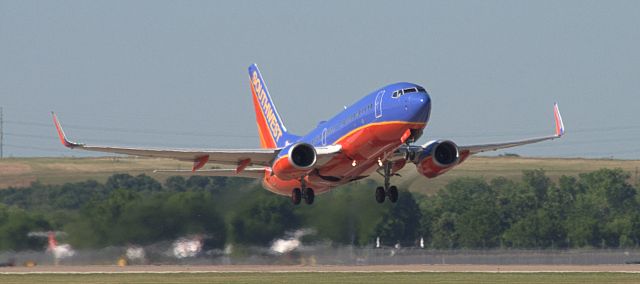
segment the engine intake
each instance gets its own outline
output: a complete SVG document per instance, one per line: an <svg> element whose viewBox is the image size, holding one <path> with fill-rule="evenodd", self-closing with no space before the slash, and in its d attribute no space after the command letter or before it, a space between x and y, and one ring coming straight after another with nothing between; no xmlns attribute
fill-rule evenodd
<svg viewBox="0 0 640 284"><path fill-rule="evenodd" d="M290 147L287 152L287 157L282 157L275 161L272 167L273 173L281 179L283 180L300 179L301 177L306 175L312 170L316 163L317 159L317 154L315 149L312 145L305 143L298 143Z"/></svg>
<svg viewBox="0 0 640 284"><path fill-rule="evenodd" d="M432 151L433 160L438 166L445 167L449 166L458 162L459 157L459 153L457 145L451 141L446 140L441 142L435 142L437 143L434 147Z"/></svg>
<svg viewBox="0 0 640 284"><path fill-rule="evenodd" d="M458 164L460 159L459 150L456 144L448 140L443 140L441 141L435 141L426 147L419 156L415 157L414 163L417 165L417 170L423 175L429 178L435 177L444 173Z"/></svg>
<svg viewBox="0 0 640 284"><path fill-rule="evenodd" d="M289 157L288 157L290 164L299 169L308 169L314 166L317 159L317 155L315 149L312 145L305 143L300 143L293 146L289 149Z"/></svg>

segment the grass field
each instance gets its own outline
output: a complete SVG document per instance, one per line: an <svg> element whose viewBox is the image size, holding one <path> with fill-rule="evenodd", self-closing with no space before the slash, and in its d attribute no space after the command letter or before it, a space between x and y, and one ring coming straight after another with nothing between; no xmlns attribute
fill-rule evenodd
<svg viewBox="0 0 640 284"><path fill-rule="evenodd" d="M640 275L629 273L455 273L443 273L435 272L413 273L400 272L396 273L324 272L286 273L244 273L226 272L224 273L188 273L154 274L145 273L135 274L37 274L15 275L0 275L0 283L303 283L307 284L316 283L392 283L396 284L405 283L581 283L639 283Z"/></svg>
<svg viewBox="0 0 640 284"><path fill-rule="evenodd" d="M110 176L116 173L128 173L134 175L145 173L162 181L166 179L167 175L152 173L156 169L191 169L191 163L184 162L168 159L160 159L109 157L102 157L100 158L8 158L0 160L0 188L27 186L32 182L39 181L45 184L61 184L69 182L77 182L92 179L103 182Z"/></svg>
<svg viewBox="0 0 640 284"><path fill-rule="evenodd" d="M167 178L166 174L154 174L153 169L191 169L191 163L165 159L160 159L112 157L101 158L9 158L0 160L0 189L12 186L26 186L36 180L46 184L58 184L81 181L92 179L99 181L104 181L111 175L117 173L128 173L134 175L145 173L161 181ZM453 179L463 176L481 177L488 180L500 176L519 180L522 170L544 169L549 177L556 181L562 175L577 175L581 173L593 171L602 168L620 168L632 173L632 184L637 182L635 174L640 166L640 161L636 160L578 159L498 157L472 157L460 166L435 179L427 179L420 176L412 165L407 165L400 173L403 178L393 178L393 182L401 187L408 188L415 192L432 193L441 188ZM375 174L371 177L381 182L379 175Z"/></svg>
<svg viewBox="0 0 640 284"><path fill-rule="evenodd" d="M400 173L404 175L398 185L409 189L414 192L418 192L430 194L435 192L444 186L453 179L461 177L479 177L489 180L496 177L505 177L511 179L520 179L523 170L530 170L541 169L545 170L547 176L556 182L562 175L576 176L582 173L590 172L605 168L620 168L632 174L629 181L633 184L637 184L639 178L635 175L640 167L640 160L585 159L541 158L501 157L471 157L461 165L438 177L433 179L426 179L419 175L412 166L406 166Z"/></svg>

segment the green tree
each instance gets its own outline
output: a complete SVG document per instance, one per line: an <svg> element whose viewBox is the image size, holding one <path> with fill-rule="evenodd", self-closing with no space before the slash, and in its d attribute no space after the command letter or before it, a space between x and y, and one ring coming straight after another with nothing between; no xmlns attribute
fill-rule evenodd
<svg viewBox="0 0 640 284"><path fill-rule="evenodd" d="M505 231L517 222L533 212L536 208L537 204L535 195L533 191L519 183L513 181L502 177L498 177L490 181L490 186L495 192L497 196L497 206L500 223L500 231Z"/></svg>
<svg viewBox="0 0 640 284"><path fill-rule="evenodd" d="M434 221L433 232L434 246L439 247L448 247L452 248L461 247L473 248L478 247L493 247L498 245L501 232L499 213L497 206L498 202L496 193L484 180L476 178L460 178L451 182L437 195L435 207L440 216Z"/></svg>
<svg viewBox="0 0 640 284"><path fill-rule="evenodd" d="M119 189L123 189L134 190L140 192L144 191L149 192L157 192L162 190L162 186L159 182L148 176L144 174L139 175L135 177L128 174L113 174L107 181L105 185L108 189L112 190Z"/></svg>
<svg viewBox="0 0 640 284"><path fill-rule="evenodd" d="M118 189L111 192L106 200L102 200L94 199L81 209L81 217L74 222L70 223L65 226L65 230L69 232L69 239L72 244L81 247L103 247L112 244L115 227L126 207L129 203L142 198L140 194L128 189Z"/></svg>
<svg viewBox="0 0 640 284"><path fill-rule="evenodd" d="M205 176L199 176L195 175L190 177L186 180L186 184L187 188L203 190L204 189L210 184L210 178Z"/></svg>
<svg viewBox="0 0 640 284"><path fill-rule="evenodd" d="M295 213L300 216L302 227L315 229L316 234L307 238L313 240L324 241L328 240L336 244L351 245L372 245L375 241L375 236L372 237L376 226L395 204L388 202L372 206L375 183L371 181L365 181L346 185L325 194L317 196L316 203L311 206L295 206Z"/></svg>
<svg viewBox="0 0 640 284"><path fill-rule="evenodd" d="M503 233L504 239L508 246L518 248L543 248L559 246L563 246L566 239L566 234L564 229L560 220L556 219L548 210L540 209L519 220Z"/></svg>
<svg viewBox="0 0 640 284"><path fill-rule="evenodd" d="M0 251L5 251L9 250L16 251L28 249L39 250L43 248L45 243L45 240L38 238L32 238L28 237L28 232L39 231L45 231L50 229L49 223L40 214L31 214L21 209L13 207L8 207L0 204Z"/></svg>
<svg viewBox="0 0 640 284"><path fill-rule="evenodd" d="M196 235L205 236L209 244L218 247L223 247L226 236L226 227L222 218L215 208L211 194L204 192L182 192L184 193L162 194L155 195L150 198L140 199L128 203L118 221L112 229L112 244L122 245L127 243L146 244L167 240L173 240L188 235Z"/></svg>
<svg viewBox="0 0 640 284"><path fill-rule="evenodd" d="M422 215L419 207L412 193L407 190L401 190L399 196L397 203L392 205L391 210L387 211L380 222L377 225L375 229L375 234L372 238L378 236L384 240L388 240L394 242L399 242L405 245L415 245L417 240L419 239L420 222Z"/></svg>
<svg viewBox="0 0 640 284"><path fill-rule="evenodd" d="M546 199L548 191L551 185L551 181L545 174L544 170L540 169L535 170L523 170L522 180L523 184L527 190L531 190L534 194L536 202L536 207L539 208Z"/></svg>
<svg viewBox="0 0 640 284"><path fill-rule="evenodd" d="M622 169L602 169L597 171L580 175L581 182L585 187L587 192L595 195L607 201L607 207L618 214L637 207L637 203L635 198L636 194L636 190L632 185L627 182L630 177L629 173L624 172Z"/></svg>
<svg viewBox="0 0 640 284"><path fill-rule="evenodd" d="M165 187L170 190L173 191L179 192L183 192L185 191L187 187L185 178L181 176L172 176L168 178L167 178L165 182Z"/></svg>
<svg viewBox="0 0 640 284"><path fill-rule="evenodd" d="M638 227L635 216L638 212L638 205L636 197L636 189L628 183L629 175L620 169L603 169L593 172L579 175L578 188L575 204L570 211L566 222L568 231L568 237L573 246L611 247L628 246L638 238Z"/></svg>
<svg viewBox="0 0 640 284"><path fill-rule="evenodd" d="M232 233L232 239L237 243L255 245L268 245L275 239L284 235L287 231L298 228L300 224L300 220L293 210L293 206L288 199L277 196L270 195L253 199L241 209L236 212L231 221Z"/></svg>

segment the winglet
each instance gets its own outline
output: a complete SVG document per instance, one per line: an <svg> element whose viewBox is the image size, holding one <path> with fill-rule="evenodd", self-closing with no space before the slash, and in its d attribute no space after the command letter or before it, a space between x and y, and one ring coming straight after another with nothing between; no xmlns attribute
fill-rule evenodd
<svg viewBox="0 0 640 284"><path fill-rule="evenodd" d="M565 130L561 115L557 103L555 103L554 106L555 126L555 135L558 137L560 137L565 134Z"/></svg>
<svg viewBox="0 0 640 284"><path fill-rule="evenodd" d="M53 121L55 125L60 141L65 147L72 148L82 146L82 144L77 143L69 141L66 136L59 122L55 113L51 112L53 117Z"/></svg>

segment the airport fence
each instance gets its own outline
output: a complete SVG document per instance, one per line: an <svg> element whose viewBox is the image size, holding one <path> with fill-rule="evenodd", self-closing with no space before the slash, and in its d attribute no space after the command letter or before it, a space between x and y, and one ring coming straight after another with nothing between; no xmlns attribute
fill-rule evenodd
<svg viewBox="0 0 640 284"><path fill-rule="evenodd" d="M164 251L147 252L145 259L129 260L127 264L159 264L220 265L248 264L261 265L355 265L452 264L488 265L573 265L640 264L640 249L584 249L562 250L511 250L501 249L479 250L437 250L413 248L373 248L310 246L303 246L291 252L282 254L274 253L265 248L255 248L239 253L226 254L221 250L204 251L195 257L179 258L172 257ZM44 265L58 264L63 265L94 265L115 264L126 255L125 248L111 247L99 250L79 250L74 256L56 261L50 253L44 251L14 252L0 252L0 264L22 265L30 261Z"/></svg>

